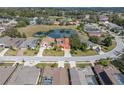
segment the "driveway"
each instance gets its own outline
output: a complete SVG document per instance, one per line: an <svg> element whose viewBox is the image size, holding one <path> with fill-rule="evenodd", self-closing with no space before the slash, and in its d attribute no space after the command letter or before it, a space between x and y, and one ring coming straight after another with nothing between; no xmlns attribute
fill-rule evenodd
<svg viewBox="0 0 124 93"><path fill-rule="evenodd" d="M46 48L41 46L37 55L38 56L43 56L43 52L45 48L46 50Z"/></svg>
<svg viewBox="0 0 124 93"><path fill-rule="evenodd" d="M4 50L0 52L0 56L4 56L4 55L9 49L10 48L5 48Z"/></svg>
<svg viewBox="0 0 124 93"><path fill-rule="evenodd" d="M22 48L18 50L17 55L18 56L23 56L24 52L25 50L27 50Z"/></svg>
<svg viewBox="0 0 124 93"><path fill-rule="evenodd" d="M70 49L64 49L64 57L71 57Z"/></svg>

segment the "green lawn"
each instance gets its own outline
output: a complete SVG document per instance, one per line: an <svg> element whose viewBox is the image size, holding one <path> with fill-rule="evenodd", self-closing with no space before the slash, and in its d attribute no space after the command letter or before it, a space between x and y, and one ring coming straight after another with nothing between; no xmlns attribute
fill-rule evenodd
<svg viewBox="0 0 124 93"><path fill-rule="evenodd" d="M60 50L56 51L51 49L45 49L43 53L43 56L64 56L64 51Z"/></svg>
<svg viewBox="0 0 124 93"><path fill-rule="evenodd" d="M58 67L58 64L56 63L39 63L35 66L38 68L43 68L47 66L54 67Z"/></svg>
<svg viewBox="0 0 124 93"><path fill-rule="evenodd" d="M112 42L112 45L108 47L104 46L101 47L103 52L107 52L110 51L116 47L116 41L114 39Z"/></svg>
<svg viewBox="0 0 124 93"><path fill-rule="evenodd" d="M26 27L17 28L18 31L22 33L25 33L27 37L29 37L33 36L34 33L41 31L48 31L52 29L74 29L77 27L75 26L63 26L49 25L30 25Z"/></svg>
<svg viewBox="0 0 124 93"><path fill-rule="evenodd" d="M91 64L89 63L85 63L81 62L83 63L78 63L77 62L76 67L83 68L85 68L87 66L91 66Z"/></svg>
<svg viewBox="0 0 124 93"><path fill-rule="evenodd" d="M5 55L8 56L16 56L17 54L17 52L18 50L9 49L6 53Z"/></svg>
<svg viewBox="0 0 124 93"><path fill-rule="evenodd" d="M27 56L31 56L36 55L38 51L33 49L27 49L24 51L24 55Z"/></svg>
<svg viewBox="0 0 124 93"><path fill-rule="evenodd" d="M0 52L3 50L5 49L0 47Z"/></svg>
<svg viewBox="0 0 124 93"><path fill-rule="evenodd" d="M0 63L0 66L11 66L15 63Z"/></svg>
<svg viewBox="0 0 124 93"><path fill-rule="evenodd" d="M97 55L97 52L94 50L88 50L84 51L78 50L74 52L76 53L71 55L74 56L86 56Z"/></svg>

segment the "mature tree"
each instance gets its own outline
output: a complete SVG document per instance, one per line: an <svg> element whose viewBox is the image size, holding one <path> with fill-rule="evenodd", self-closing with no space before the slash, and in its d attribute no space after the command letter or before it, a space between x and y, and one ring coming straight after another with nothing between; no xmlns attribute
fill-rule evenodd
<svg viewBox="0 0 124 93"><path fill-rule="evenodd" d="M99 64L101 64L103 66L108 66L110 64L110 60L106 59L101 59L99 60Z"/></svg>
<svg viewBox="0 0 124 93"><path fill-rule="evenodd" d="M76 50L80 48L81 42L80 44L80 40L77 34L73 35L70 37L70 43L71 49L72 49Z"/></svg>
<svg viewBox="0 0 124 93"><path fill-rule="evenodd" d="M108 47L112 45L112 38L110 37L106 37L104 41L103 40L104 45Z"/></svg>
<svg viewBox="0 0 124 93"><path fill-rule="evenodd" d="M84 51L85 49L86 51L87 45L86 43L82 43L80 47L80 50Z"/></svg>
<svg viewBox="0 0 124 93"><path fill-rule="evenodd" d="M22 36L22 38L26 38L27 37L25 33L23 33Z"/></svg>
<svg viewBox="0 0 124 93"><path fill-rule="evenodd" d="M89 42L90 41L97 44L99 43L99 37L95 36L90 36L89 38Z"/></svg>
<svg viewBox="0 0 124 93"><path fill-rule="evenodd" d="M18 21L17 25L15 26L18 27L25 27L27 25L26 22L22 21Z"/></svg>

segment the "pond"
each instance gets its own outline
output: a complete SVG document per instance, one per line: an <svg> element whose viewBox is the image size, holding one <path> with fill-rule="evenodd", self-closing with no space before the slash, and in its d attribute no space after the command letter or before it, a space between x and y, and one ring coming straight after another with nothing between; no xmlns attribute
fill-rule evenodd
<svg viewBox="0 0 124 93"><path fill-rule="evenodd" d="M47 34L47 32L39 32L41 31L34 33L34 36L37 37L46 36Z"/></svg>
<svg viewBox="0 0 124 93"><path fill-rule="evenodd" d="M70 37L70 36L75 34L77 33L73 30L67 29L56 29L52 30L51 29L48 33L47 31L47 36L50 37L55 38L59 38Z"/></svg>

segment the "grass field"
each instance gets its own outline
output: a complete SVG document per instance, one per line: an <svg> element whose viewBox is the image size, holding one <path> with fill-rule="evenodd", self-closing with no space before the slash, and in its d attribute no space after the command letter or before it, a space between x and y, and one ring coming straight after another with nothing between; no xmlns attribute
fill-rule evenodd
<svg viewBox="0 0 124 93"><path fill-rule="evenodd" d="M91 64L89 63L85 63L81 62L83 63L78 63L77 62L76 67L83 68L88 67L86 66L91 66Z"/></svg>
<svg viewBox="0 0 124 93"><path fill-rule="evenodd" d="M104 46L101 47L103 52L107 52L110 51L116 47L116 43L114 39L112 42L112 45L108 47Z"/></svg>
<svg viewBox="0 0 124 93"><path fill-rule="evenodd" d="M52 29L74 29L77 27L75 26L64 26L50 25L30 25L26 27L17 28L19 32L24 33L28 36L26 37L29 37L33 36L34 33L41 31L48 31Z"/></svg>
<svg viewBox="0 0 124 93"><path fill-rule="evenodd" d="M0 63L0 66L11 66L15 63Z"/></svg>
<svg viewBox="0 0 124 93"><path fill-rule="evenodd" d="M36 55L36 52L38 51L30 49L26 49L24 52L24 55L27 56L31 56Z"/></svg>
<svg viewBox="0 0 124 93"><path fill-rule="evenodd" d="M4 50L4 48L0 48L0 52Z"/></svg>
<svg viewBox="0 0 124 93"><path fill-rule="evenodd" d="M16 56L17 55L17 51L19 50L15 50L9 49L6 53L5 55L8 56Z"/></svg>
<svg viewBox="0 0 124 93"><path fill-rule="evenodd" d="M64 56L64 51L60 51L62 50L58 51L57 51L50 49L45 49L43 53L43 56Z"/></svg>
<svg viewBox="0 0 124 93"><path fill-rule="evenodd" d="M96 55L98 53L94 50L90 50L82 51L79 50L75 51L77 53L73 54L71 55L73 56L87 56Z"/></svg>

